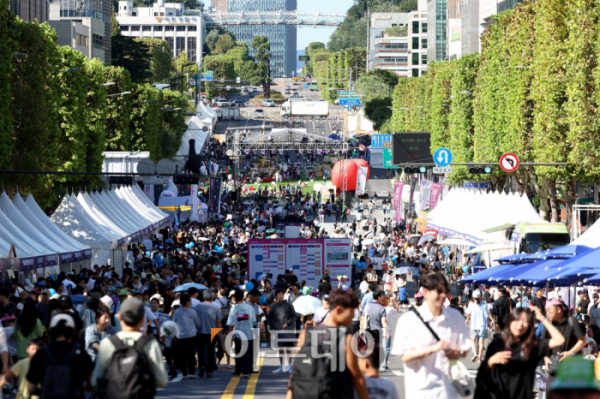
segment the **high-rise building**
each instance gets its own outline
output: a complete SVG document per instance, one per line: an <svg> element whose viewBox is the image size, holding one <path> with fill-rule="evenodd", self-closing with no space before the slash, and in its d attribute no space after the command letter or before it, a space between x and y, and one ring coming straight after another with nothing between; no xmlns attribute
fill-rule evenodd
<svg viewBox="0 0 600 399"><path fill-rule="evenodd" d="M462 4L462 0L448 0L448 21L447 26L448 36L447 40L448 46L448 58L451 60L460 58L462 51Z"/></svg>
<svg viewBox="0 0 600 399"><path fill-rule="evenodd" d="M252 41L255 36L266 36L269 41L271 49L271 65L272 77L280 77L285 74L289 74L296 69L297 30L296 26L281 25L229 25L227 29L235 34L237 41L243 41L247 43L249 48L250 56L255 56L256 52L252 47ZM227 0L227 12L278 11L297 11L297 0Z"/></svg>
<svg viewBox="0 0 600 399"><path fill-rule="evenodd" d="M419 6L418 10L410 12L407 19L408 31L408 77L417 77L421 76L426 72L428 63L428 54L429 48L432 44L428 36L429 28L427 9L427 5L424 0L420 0L418 4Z"/></svg>
<svg viewBox="0 0 600 399"><path fill-rule="evenodd" d="M218 13L219 12L227 13L228 9L228 0L211 0L211 7L215 9Z"/></svg>
<svg viewBox="0 0 600 399"><path fill-rule="evenodd" d="M428 36L428 41L429 45L428 50L428 56L429 62L447 60L447 54L447 0L427 0Z"/></svg>
<svg viewBox="0 0 600 399"><path fill-rule="evenodd" d="M111 30L112 0L55 0L49 4L49 22L58 32L58 44L69 46L81 52L89 58L97 58L106 64L111 64Z"/></svg>
<svg viewBox="0 0 600 399"><path fill-rule="evenodd" d="M407 23L408 13L372 13L370 19L368 51L368 69L372 70L380 67L384 64L390 64L389 67L396 64L395 55L388 52L382 52L388 44L381 40L385 35L389 39L402 36L406 43L407 31ZM403 57L406 58L406 49L405 47ZM386 62L381 61L382 58L387 58ZM400 49L394 49L393 52L395 52ZM381 59L377 62L375 58ZM404 61L404 68L406 65L406 61Z"/></svg>
<svg viewBox="0 0 600 399"><path fill-rule="evenodd" d="M39 23L43 23L48 21L49 12L48 5L48 0L10 0L9 5L10 10L24 21L27 22L32 22L36 21Z"/></svg>
<svg viewBox="0 0 600 399"><path fill-rule="evenodd" d="M482 29L479 23L479 0L462 0L461 5L462 9L461 10L461 55L471 54L479 52L480 44L480 36Z"/></svg>
<svg viewBox="0 0 600 399"><path fill-rule="evenodd" d="M185 16L185 5L181 3L164 3L164 0L159 0L150 7L135 7L133 1L119 1L117 17L122 35L133 37L145 37L162 39L167 42L176 59L182 52L186 53L188 60L196 62L199 66L202 62L202 48L204 41L205 24L200 16Z"/></svg>

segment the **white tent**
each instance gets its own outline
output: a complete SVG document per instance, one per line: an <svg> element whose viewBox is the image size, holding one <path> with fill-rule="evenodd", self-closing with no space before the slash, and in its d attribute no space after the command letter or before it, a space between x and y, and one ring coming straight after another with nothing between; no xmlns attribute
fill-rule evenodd
<svg viewBox="0 0 600 399"><path fill-rule="evenodd" d="M364 111L361 109L358 113L349 115L348 117L347 130L348 133L359 133L361 132L366 133L370 133L374 132L373 123L364 115Z"/></svg>
<svg viewBox="0 0 600 399"><path fill-rule="evenodd" d="M79 193L76 198L88 215L96 224L99 228L103 228L106 236L112 238L117 241L127 236L129 234L122 230L91 201L89 199L89 194L85 193Z"/></svg>
<svg viewBox="0 0 600 399"><path fill-rule="evenodd" d="M596 221L593 225L586 230L581 236L574 240L571 244L576 245L583 245L588 246L592 248L596 248L600 247L600 221Z"/></svg>
<svg viewBox="0 0 600 399"><path fill-rule="evenodd" d="M161 210L149 199L138 185L134 185L133 184L132 189L137 195L141 200L153 209L160 213L158 214L163 217L168 217L169 215Z"/></svg>
<svg viewBox="0 0 600 399"><path fill-rule="evenodd" d="M139 215L143 217L147 222L147 226L150 226L158 221L158 217L152 214L145 209L139 207L127 194L126 190L124 188L120 188L114 191L115 195L123 201L128 204L131 209Z"/></svg>
<svg viewBox="0 0 600 399"><path fill-rule="evenodd" d="M148 201L148 199L137 185L130 187L126 187L126 191L131 197L137 203L142 207L148 210L151 214L156 215L158 222L169 216L159 209L153 204Z"/></svg>
<svg viewBox="0 0 600 399"><path fill-rule="evenodd" d="M188 127L181 140L181 144L180 148L177 153L178 156L189 156L190 145L189 140L195 140L195 153L200 154L205 144L209 135L209 131L205 132L201 129L206 125L197 116L193 116L186 122Z"/></svg>
<svg viewBox="0 0 600 399"><path fill-rule="evenodd" d="M108 205L105 201L105 198L100 195L100 193L89 193L90 198L99 209L113 221L117 224L118 227L127 232L140 231L144 226L140 226L133 223L127 218L122 214L120 213L119 209Z"/></svg>
<svg viewBox="0 0 600 399"><path fill-rule="evenodd" d="M489 193L480 191L459 188L451 190L448 194L427 217L427 228L437 228L441 234L448 236L460 236L479 246L483 242L485 235L484 230L505 224L515 224L519 222L538 223L543 221L531 204L526 196L521 196L515 193L506 194L502 192Z"/></svg>
<svg viewBox="0 0 600 399"><path fill-rule="evenodd" d="M207 126L210 127L214 126L217 122L218 118L215 111L201 102L199 102L196 108L196 117L204 123L208 123Z"/></svg>

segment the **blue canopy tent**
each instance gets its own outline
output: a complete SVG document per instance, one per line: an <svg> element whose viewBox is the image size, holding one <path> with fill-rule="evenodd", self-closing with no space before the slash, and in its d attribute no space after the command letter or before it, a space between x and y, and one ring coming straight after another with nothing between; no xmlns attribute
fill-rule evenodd
<svg viewBox="0 0 600 399"><path fill-rule="evenodd" d="M510 255L497 259L493 261L503 264L515 264L519 263L522 259L530 255L528 254L512 254L514 255Z"/></svg>
<svg viewBox="0 0 600 399"><path fill-rule="evenodd" d="M568 245L528 255L520 260L523 262L527 262L550 259L568 259L577 256L583 255L593 250L592 248L586 246L580 245Z"/></svg>

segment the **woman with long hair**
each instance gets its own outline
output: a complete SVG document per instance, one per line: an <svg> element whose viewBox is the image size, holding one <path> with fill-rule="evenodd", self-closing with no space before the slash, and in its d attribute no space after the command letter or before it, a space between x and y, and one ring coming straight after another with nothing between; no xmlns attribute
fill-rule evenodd
<svg viewBox="0 0 600 399"><path fill-rule="evenodd" d="M37 317L37 313L34 301L30 298L27 298L24 303L24 307L15 323L14 334L17 339L17 358L20 360L24 359L28 357L27 348L28 344L31 339L43 338L44 334L44 330L41 322Z"/></svg>
<svg viewBox="0 0 600 399"><path fill-rule="evenodd" d="M540 360L551 353L551 349L564 345L565 339L556 327L544 317L539 308L533 306L528 309L522 308L515 308L508 316L501 336L491 342L487 349L485 358L478 371L474 399L493 398L534 399L533 393L535 370ZM538 339L535 334L534 316L550 334L550 340Z"/></svg>

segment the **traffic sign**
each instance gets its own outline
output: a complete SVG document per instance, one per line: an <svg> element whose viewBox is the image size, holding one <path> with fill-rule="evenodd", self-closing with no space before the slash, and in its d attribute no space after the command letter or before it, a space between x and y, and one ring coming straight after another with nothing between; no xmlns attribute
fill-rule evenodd
<svg viewBox="0 0 600 399"><path fill-rule="evenodd" d="M299 86L298 91L302 91L303 89L304 88L300 87Z"/></svg>
<svg viewBox="0 0 600 399"><path fill-rule="evenodd" d="M309 84L304 84L303 87L304 89L308 89L309 88Z"/></svg>
<svg viewBox="0 0 600 399"><path fill-rule="evenodd" d="M317 90L320 91L322 91L322 87L320 86L318 86Z"/></svg>
<svg viewBox="0 0 600 399"><path fill-rule="evenodd" d="M363 144L359 144L358 149L360 152L364 152L366 149L365 145Z"/></svg>
<svg viewBox="0 0 600 399"><path fill-rule="evenodd" d="M453 173L453 168L451 167L434 167L433 169L433 173L436 174L446 174Z"/></svg>
<svg viewBox="0 0 600 399"><path fill-rule="evenodd" d="M439 167L445 167L451 164L453 157L452 152L448 149L443 147L436 150L433 157L434 159L435 164Z"/></svg>
<svg viewBox="0 0 600 399"><path fill-rule="evenodd" d="M501 156L499 163L501 168L506 172L510 173L516 171L519 166L519 159L515 154L511 153L506 153Z"/></svg>

